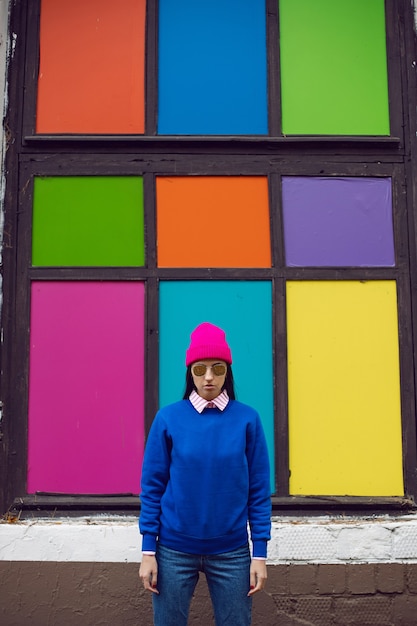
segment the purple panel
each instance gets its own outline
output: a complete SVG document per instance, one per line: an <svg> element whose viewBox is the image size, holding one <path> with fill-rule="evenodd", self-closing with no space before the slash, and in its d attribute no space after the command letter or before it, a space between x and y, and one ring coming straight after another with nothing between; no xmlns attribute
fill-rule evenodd
<svg viewBox="0 0 417 626"><path fill-rule="evenodd" d="M363 178L283 177L282 184L283 210L286 262L287 266L336 266L391 267L395 265L392 208L391 178Z"/></svg>

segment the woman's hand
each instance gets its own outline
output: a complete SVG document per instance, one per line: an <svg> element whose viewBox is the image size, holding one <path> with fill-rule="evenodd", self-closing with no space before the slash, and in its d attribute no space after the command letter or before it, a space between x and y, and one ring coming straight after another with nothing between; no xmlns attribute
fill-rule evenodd
<svg viewBox="0 0 417 626"><path fill-rule="evenodd" d="M267 571L266 560L252 559L250 569L250 590L247 596L251 596L264 588L266 583L267 575Z"/></svg>
<svg viewBox="0 0 417 626"><path fill-rule="evenodd" d="M143 583L145 589L158 594L159 592L157 589L157 578L158 568L157 564L156 557L151 555L142 555L142 560L139 571L139 576Z"/></svg>

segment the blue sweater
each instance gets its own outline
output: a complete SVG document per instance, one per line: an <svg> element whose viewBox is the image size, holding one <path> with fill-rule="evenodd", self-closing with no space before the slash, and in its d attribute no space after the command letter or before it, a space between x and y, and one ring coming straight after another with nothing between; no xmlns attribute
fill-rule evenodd
<svg viewBox="0 0 417 626"><path fill-rule="evenodd" d="M156 550L157 539L163 545L178 551L194 554L213 554L231 551L240 547L248 541L247 527L248 521L253 547L253 556L266 557L267 542L270 537L270 482L268 456L265 438L259 416L253 408L231 399L223 412L216 408L206 409L199 415L188 399L167 406L158 412L152 425L146 447L142 475L140 530L143 536L142 550Z"/></svg>

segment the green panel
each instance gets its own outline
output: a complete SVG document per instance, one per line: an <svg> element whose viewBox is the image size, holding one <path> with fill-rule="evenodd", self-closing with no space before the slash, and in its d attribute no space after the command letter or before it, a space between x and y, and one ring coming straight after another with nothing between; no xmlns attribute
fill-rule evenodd
<svg viewBox="0 0 417 626"><path fill-rule="evenodd" d="M390 135L384 0L302 0L279 0L281 75L282 107L282 129L284 134L331 135Z"/></svg>
<svg viewBox="0 0 417 626"><path fill-rule="evenodd" d="M32 255L32 265L37 266L143 266L144 259L143 181L141 177L57 177L35 178L34 184Z"/></svg>

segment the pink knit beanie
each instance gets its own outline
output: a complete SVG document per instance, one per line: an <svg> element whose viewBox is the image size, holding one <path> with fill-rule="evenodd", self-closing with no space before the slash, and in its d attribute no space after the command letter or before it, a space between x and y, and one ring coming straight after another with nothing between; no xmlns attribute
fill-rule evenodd
<svg viewBox="0 0 417 626"><path fill-rule="evenodd" d="M198 360L209 359L219 359L231 364L232 360L231 351L226 341L225 332L218 327L208 322L204 322L195 328L191 335L191 340L190 345L186 353L186 366Z"/></svg>

